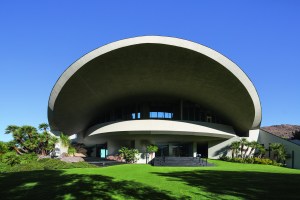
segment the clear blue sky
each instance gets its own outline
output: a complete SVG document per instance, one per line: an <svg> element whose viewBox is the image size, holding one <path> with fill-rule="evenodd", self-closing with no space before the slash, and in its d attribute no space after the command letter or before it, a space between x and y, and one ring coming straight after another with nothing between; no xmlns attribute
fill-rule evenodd
<svg viewBox="0 0 300 200"><path fill-rule="evenodd" d="M102 1L20 1L9 0L0 2L0 98L0 140L8 141L11 137L4 134L5 128L11 124L22 125L26 124L36 126L40 123L47 122L47 105L50 92L56 81L66 68L81 56L94 49L108 43L125 38L143 35L160 35L178 37L200 43L216 50L229 58L239 65L252 81L259 94L263 110L262 126L277 124L300 124L300 1L278 1L274 0L256 1L160 1L106 1L107 3L98 3Z"/></svg>

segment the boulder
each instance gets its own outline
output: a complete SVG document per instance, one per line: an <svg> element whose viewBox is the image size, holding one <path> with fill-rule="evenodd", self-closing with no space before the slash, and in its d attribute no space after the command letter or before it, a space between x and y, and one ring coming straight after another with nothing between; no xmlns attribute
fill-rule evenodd
<svg viewBox="0 0 300 200"><path fill-rule="evenodd" d="M77 162L82 162L85 160L81 157L63 157L59 160L70 163Z"/></svg>
<svg viewBox="0 0 300 200"><path fill-rule="evenodd" d="M77 157L85 157L87 156L82 153L75 153L74 156Z"/></svg>

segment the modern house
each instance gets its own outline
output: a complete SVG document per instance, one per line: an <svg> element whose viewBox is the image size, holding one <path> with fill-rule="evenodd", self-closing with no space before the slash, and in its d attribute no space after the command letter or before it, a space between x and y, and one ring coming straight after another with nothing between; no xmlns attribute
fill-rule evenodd
<svg viewBox="0 0 300 200"><path fill-rule="evenodd" d="M256 89L245 73L233 62L221 54L205 46L189 41L177 38L157 36L143 36L117 41L103 46L88 53L72 64L61 76L56 83L50 95L48 109L48 118L52 132L62 132L69 135L77 134L77 141L93 148L92 156L104 157L117 154L120 147L125 146L137 148L142 152L146 152L146 145L155 144L160 148L156 156L171 156L194 157L198 154L212 158L216 158L223 154L231 142L245 136L250 140L258 140L261 130L259 130L262 117L261 105ZM138 162L145 162L143 153Z"/></svg>

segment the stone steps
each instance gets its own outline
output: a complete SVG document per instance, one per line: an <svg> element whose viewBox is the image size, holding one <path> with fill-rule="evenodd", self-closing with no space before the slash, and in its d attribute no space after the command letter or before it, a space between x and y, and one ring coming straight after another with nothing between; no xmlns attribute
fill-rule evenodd
<svg viewBox="0 0 300 200"><path fill-rule="evenodd" d="M202 159L191 157L155 157L153 161L153 165L156 166L212 166L212 164L208 163L207 163L206 159Z"/></svg>

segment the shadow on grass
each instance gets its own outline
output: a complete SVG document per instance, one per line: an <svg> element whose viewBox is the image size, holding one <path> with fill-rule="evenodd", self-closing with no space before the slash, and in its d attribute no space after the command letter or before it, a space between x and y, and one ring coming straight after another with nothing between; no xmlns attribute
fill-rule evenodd
<svg viewBox="0 0 300 200"><path fill-rule="evenodd" d="M24 172L0 174L0 186L1 190L0 195L0 200L9 199L83 199L133 199L154 200L152 199L163 200L174 200L176 198L169 195L167 191L160 190L132 181L125 181L115 180L111 177L100 175L63 174L65 173L62 171L33 171L29 172ZM186 199L184 196L182 199Z"/></svg>
<svg viewBox="0 0 300 200"><path fill-rule="evenodd" d="M207 194L204 196L203 192L208 193L211 199L233 199L233 198L250 199L300 199L300 174L284 174L274 173L252 172L224 171L202 170L200 171L186 171L182 172L160 173L152 173L161 176L170 177L169 181L180 181L190 186L199 188L199 193L194 195L198 195L199 199L206 197L207 199Z"/></svg>

